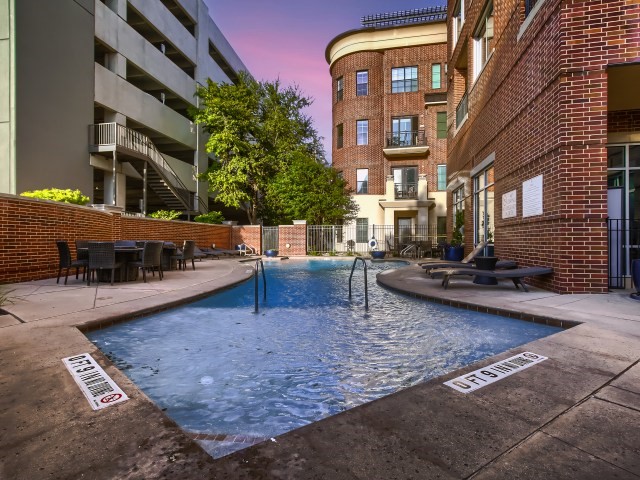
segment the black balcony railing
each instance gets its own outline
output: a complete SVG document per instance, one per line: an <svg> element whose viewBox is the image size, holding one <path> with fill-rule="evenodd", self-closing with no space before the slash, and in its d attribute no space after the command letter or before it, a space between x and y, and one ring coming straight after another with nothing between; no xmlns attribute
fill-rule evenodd
<svg viewBox="0 0 640 480"><path fill-rule="evenodd" d="M456 109L456 128L460 126L468 114L468 95L469 94L465 93L458 105Z"/></svg>
<svg viewBox="0 0 640 480"><path fill-rule="evenodd" d="M426 138L424 130L419 131L409 131L391 132L387 132L386 139L386 147L403 147L426 146Z"/></svg>
<svg viewBox="0 0 640 480"><path fill-rule="evenodd" d="M402 199L418 199L418 183L394 183L395 199L399 200Z"/></svg>

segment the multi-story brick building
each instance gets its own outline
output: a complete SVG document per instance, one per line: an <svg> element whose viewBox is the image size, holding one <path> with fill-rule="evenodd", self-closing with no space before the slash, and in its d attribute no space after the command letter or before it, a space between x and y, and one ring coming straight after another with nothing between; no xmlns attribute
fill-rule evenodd
<svg viewBox="0 0 640 480"><path fill-rule="evenodd" d="M16 194L26 190L55 187L79 189L97 203L116 205L132 212L142 212L170 208L188 212L206 211L208 201L207 183L196 181L194 173L206 171L209 161L203 136L190 120L187 109L196 105L195 91L198 84L205 85L208 77L217 82L233 82L238 72L246 68L215 24L203 0L57 0L53 2L32 0L8 0L0 4L0 132L0 192Z"/></svg>
<svg viewBox="0 0 640 480"><path fill-rule="evenodd" d="M436 232L444 234L446 227L446 93L447 89L446 64L446 8L438 7L363 17L361 29L346 32L333 39L327 46L326 58L329 63L333 86L333 139L332 150L333 166L340 171L354 191L353 197L359 207L356 232L354 240L362 247L372 236L394 248L410 240L436 238Z"/></svg>
<svg viewBox="0 0 640 480"><path fill-rule="evenodd" d="M449 231L455 211L465 209L465 241L467 250L484 238L495 242L495 255L516 260L522 265L546 265L555 268L552 277L534 280L542 287L558 292L606 292L608 288L623 285L629 272L629 260L638 257L638 228L640 214L640 118L640 2L624 0L449 0L448 139L447 165L448 179ZM607 217L620 221L607 229Z"/></svg>

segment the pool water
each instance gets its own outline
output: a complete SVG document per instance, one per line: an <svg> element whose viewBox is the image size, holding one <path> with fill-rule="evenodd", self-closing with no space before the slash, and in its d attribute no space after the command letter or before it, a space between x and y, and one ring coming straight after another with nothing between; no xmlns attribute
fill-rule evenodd
<svg viewBox="0 0 640 480"><path fill-rule="evenodd" d="M260 281L260 312L254 313L254 284L253 280L186 306L88 333L88 337L151 398L215 457L220 456L443 374L473 362L556 332L558 328L429 303L391 292L377 285L374 276L382 270L399 267L398 262L368 263L369 309L365 312L362 264L358 264L353 280L353 299L348 300L348 284L352 261L319 259L264 262L267 280L267 301L262 301L262 277Z"/></svg>

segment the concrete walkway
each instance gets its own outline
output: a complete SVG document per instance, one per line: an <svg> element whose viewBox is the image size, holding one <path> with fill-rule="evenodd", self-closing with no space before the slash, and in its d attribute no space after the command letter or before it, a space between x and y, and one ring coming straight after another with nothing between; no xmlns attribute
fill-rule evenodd
<svg viewBox="0 0 640 480"><path fill-rule="evenodd" d="M558 324L580 323L580 325L474 364L464 369L351 410L214 461L141 392L77 329L93 325L103 325L184 302L246 279L252 275L252 265L232 260L210 260L196 263L196 271L168 272L162 282L152 277L147 285L140 282L88 287L71 277L67 286L55 284L55 279L14 285L14 304L3 307L13 315L0 316L0 479L153 478L395 479L460 478L577 478L581 479L640 478L640 302L630 299L627 292L604 295L557 295L534 289L527 293L515 290L509 281L494 287L472 285L468 279L453 279L447 292L416 265L380 274L378 280L384 287L446 303ZM60 359L83 352L90 353L131 399L97 412L92 411ZM547 356L547 360L466 395L442 384L443 382L525 351Z"/></svg>

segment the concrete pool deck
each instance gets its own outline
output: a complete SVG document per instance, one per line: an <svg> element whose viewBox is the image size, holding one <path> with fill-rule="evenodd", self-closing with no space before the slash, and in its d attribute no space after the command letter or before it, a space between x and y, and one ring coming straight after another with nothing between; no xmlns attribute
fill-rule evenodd
<svg viewBox="0 0 640 480"><path fill-rule="evenodd" d="M463 278L455 278L446 291L414 264L379 276L379 281L389 288L443 302L458 302L483 311L498 309L508 314L541 319L552 323L577 321L581 325L516 348L451 373L214 461L139 390L77 329L136 316L206 294L247 279L252 275L252 265L232 260L209 260L196 263L196 271L169 271L162 282L152 276L150 281L88 287L73 276L66 287L53 279L12 285L15 303L2 307L13 315L0 316L0 479L151 478L395 479L462 478L640 479L640 302L630 299L628 291L601 295L559 295L535 289L527 293L515 289L510 281L496 286L478 286ZM60 359L84 352L90 353L131 399L100 411L92 410ZM527 350L550 358L472 393L462 394L442 383Z"/></svg>

